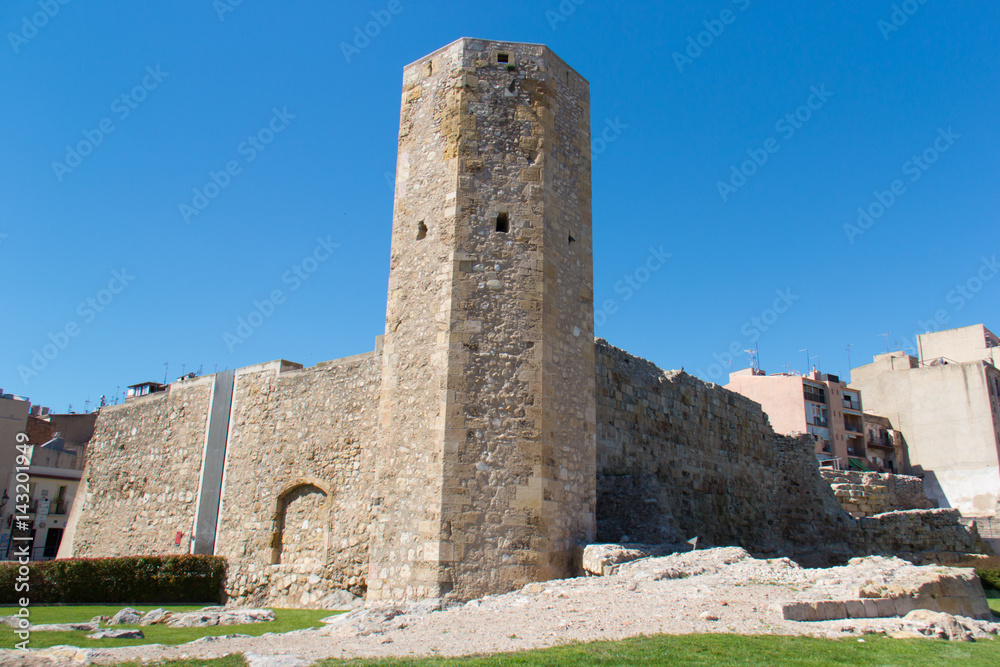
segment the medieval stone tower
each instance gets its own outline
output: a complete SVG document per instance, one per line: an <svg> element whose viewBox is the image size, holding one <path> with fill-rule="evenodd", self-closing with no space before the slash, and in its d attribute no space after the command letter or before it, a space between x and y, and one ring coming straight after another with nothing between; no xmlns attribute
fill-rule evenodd
<svg viewBox="0 0 1000 667"><path fill-rule="evenodd" d="M589 84L545 46L463 38L405 67L404 73L379 414L380 440L373 453L375 509L367 582L369 601L444 596L463 599L518 587L528 582L572 575L576 548L592 540L595 532L595 362L593 322Z"/></svg>

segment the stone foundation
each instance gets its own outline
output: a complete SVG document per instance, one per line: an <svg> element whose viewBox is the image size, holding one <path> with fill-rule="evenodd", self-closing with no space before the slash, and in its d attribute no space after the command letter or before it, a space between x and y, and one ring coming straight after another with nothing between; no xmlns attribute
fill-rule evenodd
<svg viewBox="0 0 1000 667"><path fill-rule="evenodd" d="M925 496L923 482L919 477L897 474L821 469L821 476L829 482L842 508L856 518L867 517L891 511L918 509L932 509L936 504Z"/></svg>

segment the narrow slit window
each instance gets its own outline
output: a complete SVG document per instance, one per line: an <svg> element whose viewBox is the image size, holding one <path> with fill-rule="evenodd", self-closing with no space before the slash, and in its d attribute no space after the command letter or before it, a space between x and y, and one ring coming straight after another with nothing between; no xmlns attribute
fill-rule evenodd
<svg viewBox="0 0 1000 667"><path fill-rule="evenodd" d="M421 240L425 238L428 230L426 225L423 220L418 223L417 230L416 239Z"/></svg>
<svg viewBox="0 0 1000 667"><path fill-rule="evenodd" d="M568 237L568 244L571 244L577 240L575 238L571 233Z"/></svg>
<svg viewBox="0 0 1000 667"><path fill-rule="evenodd" d="M509 55L505 53L498 53L497 56L497 62L500 63L508 63L509 61Z"/></svg>
<svg viewBox="0 0 1000 667"><path fill-rule="evenodd" d="M502 233L508 233L510 228L509 218L507 213L503 212L498 214L496 221L496 231Z"/></svg>

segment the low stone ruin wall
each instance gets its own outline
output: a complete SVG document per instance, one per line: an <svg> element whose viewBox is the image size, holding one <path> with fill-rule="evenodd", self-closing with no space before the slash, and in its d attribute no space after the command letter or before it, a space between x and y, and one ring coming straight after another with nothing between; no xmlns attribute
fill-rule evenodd
<svg viewBox="0 0 1000 667"><path fill-rule="evenodd" d="M757 555L790 557L811 566L841 563L854 556L872 554L917 554L925 552L981 552L985 549L975 532L959 524L954 510L912 510L884 513L889 507L928 506L918 479L886 474L856 481L849 472L844 483L855 481L866 495L867 510L879 515L856 520L846 513L827 480L820 474L810 439L775 435L760 405L742 396L679 371L665 371L599 339L596 348L597 374L597 542L676 544L697 536L704 546L738 545Z"/></svg>
<svg viewBox="0 0 1000 667"><path fill-rule="evenodd" d="M917 477L897 474L821 469L821 475L830 485L838 501L843 509L856 518L868 517L885 512L918 509L932 509L936 504L925 496L923 481Z"/></svg>

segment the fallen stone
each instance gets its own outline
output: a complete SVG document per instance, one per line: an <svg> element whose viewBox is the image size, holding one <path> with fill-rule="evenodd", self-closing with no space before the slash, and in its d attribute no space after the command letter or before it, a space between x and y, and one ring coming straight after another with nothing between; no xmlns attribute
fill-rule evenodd
<svg viewBox="0 0 1000 667"><path fill-rule="evenodd" d="M83 631L92 632L99 629L99 625L95 623L63 623L59 624L47 624L31 625L29 629L32 632L50 632L55 631L59 632L70 631Z"/></svg>
<svg viewBox="0 0 1000 667"><path fill-rule="evenodd" d="M59 645L40 650L31 650L27 651L4 649L0 649L0 666L15 665L19 667L52 667L70 665L90 665L93 660L94 651L71 646Z"/></svg>
<svg viewBox="0 0 1000 667"><path fill-rule="evenodd" d="M105 629L85 636L88 639L139 639L145 638L143 632L138 629Z"/></svg>
<svg viewBox="0 0 1000 667"><path fill-rule="evenodd" d="M216 607L191 612L172 614L166 624L169 627L204 627L240 625L274 621L274 611L267 609L234 609L226 610Z"/></svg>
<svg viewBox="0 0 1000 667"><path fill-rule="evenodd" d="M904 620L915 631L925 636L946 639L953 641L973 641L973 633L954 616L948 613L931 611L924 609L917 609L907 614Z"/></svg>
<svg viewBox="0 0 1000 667"><path fill-rule="evenodd" d="M360 607L364 605L363 599L350 593L349 591L339 589L332 591L320 599L319 606L323 609L334 611L349 611Z"/></svg>
<svg viewBox="0 0 1000 667"><path fill-rule="evenodd" d="M244 657L247 661L248 667L305 667L312 663L297 656L286 654L282 654L270 655L254 653L243 653Z"/></svg>
<svg viewBox="0 0 1000 667"><path fill-rule="evenodd" d="M133 625L138 624L141 618L141 612L131 607L126 607L117 612L108 622L109 625Z"/></svg>
<svg viewBox="0 0 1000 667"><path fill-rule="evenodd" d="M162 624L167 622L173 615L172 613L162 608L156 608L144 614L139 622L139 626L146 626L156 624Z"/></svg>
<svg viewBox="0 0 1000 667"><path fill-rule="evenodd" d="M610 576L617 572L621 564L645 558L664 556L679 551L680 547L676 545L613 544L594 544L584 547L581 566L585 573L598 576Z"/></svg>

